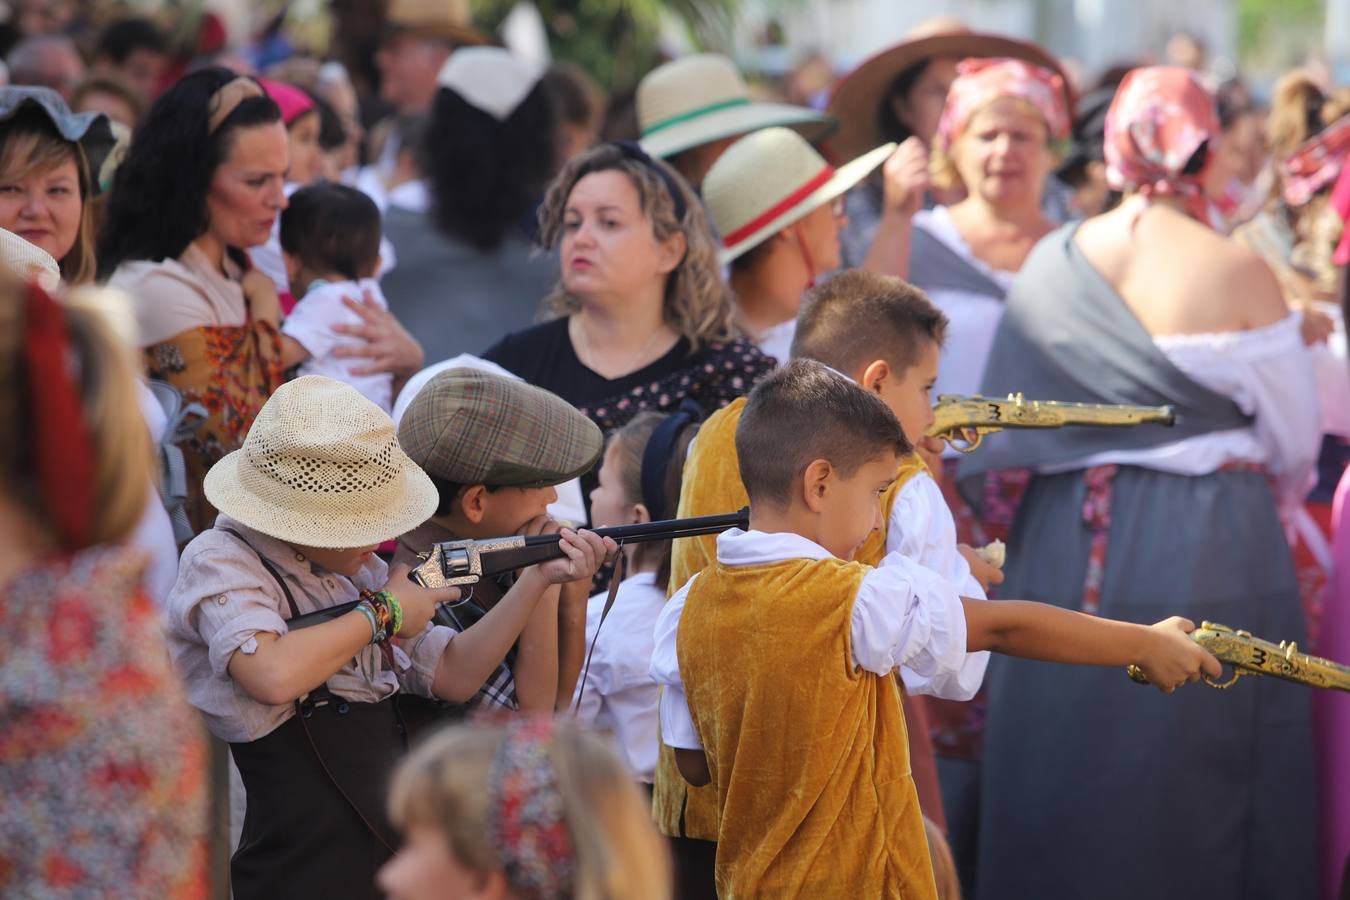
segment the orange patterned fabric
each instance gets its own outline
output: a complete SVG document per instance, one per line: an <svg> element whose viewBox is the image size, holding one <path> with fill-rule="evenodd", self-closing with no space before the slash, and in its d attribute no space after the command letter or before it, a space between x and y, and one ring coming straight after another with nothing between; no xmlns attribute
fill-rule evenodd
<svg viewBox="0 0 1350 900"><path fill-rule="evenodd" d="M705 748L719 815L716 881L720 898L807 896L819 899L870 897L936 898L936 891L922 817L910 769L905 725L895 678L863 671L852 662L850 614L867 566L835 559L793 559L765 565L738 567L715 565L703 571L690 589L678 633L679 666L692 717Z"/></svg>
<svg viewBox="0 0 1350 900"><path fill-rule="evenodd" d="M0 873L0 897L99 896L202 898L209 896L206 835L205 738L200 721L188 705L165 652L158 613L141 588L143 564L137 553L96 547L74 557L32 565L8 582L0 596L0 623L6 647L0 667Z"/></svg>
<svg viewBox="0 0 1350 900"><path fill-rule="evenodd" d="M189 496L188 514L194 533L212 526L216 513L203 494L202 483L208 469L223 456L240 447L259 410L283 380L278 332L269 322L253 321L244 326L203 326L180 333L145 350L148 376L171 384L183 394L185 403L200 403L208 412L208 419L182 445L186 464Z"/></svg>

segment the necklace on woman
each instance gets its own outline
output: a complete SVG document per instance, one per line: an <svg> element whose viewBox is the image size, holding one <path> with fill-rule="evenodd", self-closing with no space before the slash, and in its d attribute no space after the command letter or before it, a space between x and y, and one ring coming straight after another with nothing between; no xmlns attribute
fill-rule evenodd
<svg viewBox="0 0 1350 900"><path fill-rule="evenodd" d="M598 368L583 326L578 317L576 321L576 335L578 340L577 355L581 363L592 371L610 380L628 375L637 370L638 364L650 351L657 339L664 332L663 328L658 327L638 350L626 359L623 366L612 376L606 374Z"/></svg>

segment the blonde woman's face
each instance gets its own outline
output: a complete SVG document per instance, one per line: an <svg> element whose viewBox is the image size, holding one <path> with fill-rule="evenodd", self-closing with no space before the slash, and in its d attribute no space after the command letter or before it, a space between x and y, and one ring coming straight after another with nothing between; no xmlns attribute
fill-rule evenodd
<svg viewBox="0 0 1350 900"><path fill-rule="evenodd" d="M505 880L500 873L485 874L469 869L457 860L451 852L445 834L438 829L423 825L410 825L398 853L380 869L377 878L378 888L391 900L484 900L506 897Z"/></svg>
<svg viewBox="0 0 1350 900"><path fill-rule="evenodd" d="M663 242L656 239L651 223L642 208L637 188L626 173L615 169L587 174L572 187L564 210L560 254L563 285L568 292L584 301L615 302L664 289L665 280L680 262L683 240L677 235Z"/></svg>
<svg viewBox="0 0 1350 900"><path fill-rule="evenodd" d="M83 208L77 166L72 158L47 168L28 172L22 179L12 172L0 172L0 227L15 233L60 261L71 251L77 241Z"/></svg>
<svg viewBox="0 0 1350 900"><path fill-rule="evenodd" d="M1048 129L1043 119L1024 102L1012 97L1000 97L976 112L951 148L950 155L957 171L969 194L979 196L993 205L1025 203L1039 205L1045 181L1055 165L1055 157L1049 145Z"/></svg>

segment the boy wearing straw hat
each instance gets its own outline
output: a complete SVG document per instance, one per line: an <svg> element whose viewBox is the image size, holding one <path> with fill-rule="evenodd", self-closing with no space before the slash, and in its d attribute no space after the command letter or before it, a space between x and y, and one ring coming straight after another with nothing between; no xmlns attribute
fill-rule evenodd
<svg viewBox="0 0 1350 900"><path fill-rule="evenodd" d="M546 509L557 500L556 486L591 470L603 450L603 435L596 424L556 395L517 379L462 366L438 372L416 394L399 421L399 440L405 452L428 474L438 494L434 513L426 523L400 538L395 562L409 561L436 542L557 531ZM467 706L546 711L568 704L582 664L588 585L580 582L546 592L528 621L509 636L513 648L503 662L499 654L492 674L473 686ZM509 577L499 581L486 579L475 585L472 603L441 611L439 620L470 635L479 628L474 617L495 608L513 583Z"/></svg>
<svg viewBox="0 0 1350 900"><path fill-rule="evenodd" d="M281 386L262 408L241 448L223 458L206 474L205 493L220 512L215 524L187 545L169 604L169 648L185 680L189 700L204 713L210 730L228 743L245 785L248 805L241 842L230 866L234 898L310 896L361 897L374 895L374 873L390 855L397 840L385 817L384 784L388 773L408 744L397 703L403 693L462 700L462 685L483 679L552 584L591 577L611 547L593 534L566 533L561 542L566 557L528 569L492 613L498 631L482 629L471 637L429 624L436 604L458 599L458 590L425 590L407 579L407 566L388 567L373 554L380 542L416 527L435 511L437 496L430 479L402 452L389 417L349 385L309 375ZM356 600L355 609L309 628L289 630L288 619Z"/></svg>
<svg viewBox="0 0 1350 900"><path fill-rule="evenodd" d="M635 99L641 134L640 145L651 156L667 160L698 191L710 167L737 137L762 128L778 125L796 129L813 142L822 139L834 129L834 118L809 108L777 103L753 102L740 72L728 58L715 54L692 54L652 69L639 83Z"/></svg>

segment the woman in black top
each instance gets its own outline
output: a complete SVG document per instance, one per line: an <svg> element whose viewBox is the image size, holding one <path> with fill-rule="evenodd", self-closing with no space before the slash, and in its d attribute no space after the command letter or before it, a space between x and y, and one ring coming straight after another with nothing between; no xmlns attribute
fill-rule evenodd
<svg viewBox="0 0 1350 900"><path fill-rule="evenodd" d="M689 397L709 412L746 393L773 368L773 361L740 337L733 323L733 306L716 261L715 248L700 201L669 167L648 157L633 144L605 144L572 160L552 182L540 212L540 242L560 249L561 282L546 302L559 318L506 336L484 354L486 358L573 403L608 435L643 410L673 410ZM582 479L585 497L596 483L594 471Z"/></svg>

